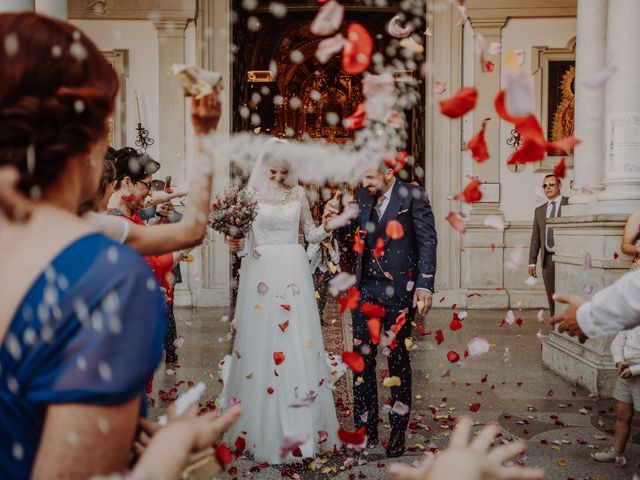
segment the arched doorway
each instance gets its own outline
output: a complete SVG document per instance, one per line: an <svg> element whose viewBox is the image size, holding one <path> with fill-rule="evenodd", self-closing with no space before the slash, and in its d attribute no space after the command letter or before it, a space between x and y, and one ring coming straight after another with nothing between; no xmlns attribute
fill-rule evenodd
<svg viewBox="0 0 640 480"><path fill-rule="evenodd" d="M259 0L255 8L249 11L243 8L244 0L233 0L234 20L233 40L238 49L234 52L233 75L233 131L251 131L292 138L322 138L330 142L343 143L350 140L354 134L342 127L342 120L352 114L362 100L361 77L349 75L341 70L340 56L336 55L327 64L321 64L315 57L316 48L322 38L310 33L309 27L320 6L316 0L292 0L280 2L286 6L286 14L281 19L273 15L269 1ZM375 41L374 50L384 55L391 39L385 30L390 19L400 11L400 1L389 1L387 7L367 6L361 1L341 1L345 8L345 19L342 30L353 20L365 26ZM405 112L408 134L406 150L421 165L425 150L424 127L425 121L424 102L419 103ZM424 85L418 72L397 71L397 79L410 74L418 81L419 94L424 98ZM408 171L408 179L424 185L422 169Z"/></svg>

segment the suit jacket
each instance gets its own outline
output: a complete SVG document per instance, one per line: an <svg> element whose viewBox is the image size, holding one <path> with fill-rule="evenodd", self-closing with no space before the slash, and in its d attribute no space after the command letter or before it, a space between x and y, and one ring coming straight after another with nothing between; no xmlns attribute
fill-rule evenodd
<svg viewBox="0 0 640 480"><path fill-rule="evenodd" d="M396 179L385 211L373 235L384 238L384 252L378 260L385 271L391 274L395 291L403 304L410 304L416 287L434 291L434 279L436 271L436 257L437 237L433 213L426 192L421 188ZM364 187L356 192L356 200L361 212L348 226L338 230L336 234L344 240L349 234L357 230L365 232L375 200ZM386 234L386 224L392 220L396 220L403 226L404 234L401 238L393 240ZM356 260L356 277L358 286L362 280L363 256L359 254Z"/></svg>
<svg viewBox="0 0 640 480"><path fill-rule="evenodd" d="M531 265L536 264L538 255L540 253L542 263L544 261L544 257L546 241L546 211L548 202L547 202L535 208L529 254L529 264ZM562 206L567 205L569 198L562 195L559 208L556 216L561 217Z"/></svg>

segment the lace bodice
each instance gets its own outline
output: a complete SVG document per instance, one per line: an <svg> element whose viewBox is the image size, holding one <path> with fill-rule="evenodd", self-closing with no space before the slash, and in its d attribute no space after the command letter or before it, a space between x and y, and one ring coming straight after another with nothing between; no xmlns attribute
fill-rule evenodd
<svg viewBox="0 0 640 480"><path fill-rule="evenodd" d="M304 234L306 241L312 243L321 242L327 235L322 226L316 226L311 214L306 196L301 186L296 186L290 189L275 187L271 188L266 192L260 192L256 196L259 206L258 214L252 226L252 231L254 246L267 245L293 244L298 243L300 229Z"/></svg>

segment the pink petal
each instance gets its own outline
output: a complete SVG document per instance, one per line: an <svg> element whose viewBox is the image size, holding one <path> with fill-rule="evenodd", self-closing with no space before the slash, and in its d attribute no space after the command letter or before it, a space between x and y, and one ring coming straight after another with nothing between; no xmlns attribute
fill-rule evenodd
<svg viewBox="0 0 640 480"><path fill-rule="evenodd" d="M508 347L505 347L505 349L503 355L503 362L506 363L509 361L510 357L510 351Z"/></svg>
<svg viewBox="0 0 640 480"><path fill-rule="evenodd" d="M333 297L337 297L340 293L347 290L351 287L356 284L356 276L345 272L341 272L329 281L329 292Z"/></svg>
<svg viewBox="0 0 640 480"><path fill-rule="evenodd" d="M508 113L515 117L524 117L532 113L533 99L533 91L532 76L521 70L515 71L506 70L504 74L505 98L505 107Z"/></svg>
<svg viewBox="0 0 640 480"><path fill-rule="evenodd" d="M315 53L316 57L321 64L325 64L329 61L331 57L340 52L346 43L346 39L339 33L333 37L322 40L318 45Z"/></svg>
<svg viewBox="0 0 640 480"><path fill-rule="evenodd" d="M331 35L339 29L342 23L344 14L344 7L335 0L330 0L320 8L310 27L310 32L315 35L324 36Z"/></svg>
<svg viewBox="0 0 640 480"><path fill-rule="evenodd" d="M524 248L521 246L517 246L512 249L509 260L505 261L505 267L509 270L518 270L524 266Z"/></svg>
<svg viewBox="0 0 640 480"><path fill-rule="evenodd" d="M500 43L494 42L492 42L489 47L487 51L490 55L495 55L501 52L502 47Z"/></svg>
<svg viewBox="0 0 640 480"><path fill-rule="evenodd" d="M550 336L542 334L542 332L540 331L536 333L536 335L537 337L540 342L540 343L544 343L548 342Z"/></svg>
<svg viewBox="0 0 640 480"><path fill-rule="evenodd" d="M396 401L393 406L391 410L392 412L402 416L406 415L409 413L410 409L407 405L399 401Z"/></svg>
<svg viewBox="0 0 640 480"><path fill-rule="evenodd" d="M537 278L532 276L528 276L525 282L528 286L534 286L538 281L538 279Z"/></svg>
<svg viewBox="0 0 640 480"><path fill-rule="evenodd" d="M341 228L349 224L350 221L358 216L360 211L358 205L355 203L349 203L344 206L343 210L340 214L333 217L328 220L327 223L328 228L332 229L332 230Z"/></svg>
<svg viewBox="0 0 640 480"><path fill-rule="evenodd" d="M509 325L513 325L515 322L515 316L513 311L511 310L509 310L506 314L505 319L504 319Z"/></svg>
<svg viewBox="0 0 640 480"><path fill-rule="evenodd" d="M588 252L584 252L583 256L584 260L584 270L590 270L592 267L592 257L590 253Z"/></svg>
<svg viewBox="0 0 640 480"><path fill-rule="evenodd" d="M447 91L447 82L439 80L436 80L434 86L434 92L439 95L441 95Z"/></svg>
<svg viewBox="0 0 640 480"><path fill-rule="evenodd" d="M368 118L379 121L385 121L392 113L392 109L397 100L397 96L395 90L395 82L391 73L387 73L379 75L369 74L364 77L362 81L363 88L362 91L365 98L364 108Z"/></svg>
<svg viewBox="0 0 640 480"><path fill-rule="evenodd" d="M263 282L259 282L257 286L257 289L258 293L263 294L267 293L268 292L268 288L267 284Z"/></svg>
<svg viewBox="0 0 640 480"><path fill-rule="evenodd" d="M466 229L466 223L461 217L458 213L451 211L446 215L446 219L453 228L461 233L465 233Z"/></svg>
<svg viewBox="0 0 640 480"><path fill-rule="evenodd" d="M502 216L498 215L488 215L483 222L484 225L491 228L502 231L505 229L505 225Z"/></svg>
<svg viewBox="0 0 640 480"><path fill-rule="evenodd" d="M293 450L306 443L311 439L312 435L308 433L297 433L284 438L280 447L280 454L281 458L285 457Z"/></svg>
<svg viewBox="0 0 640 480"><path fill-rule="evenodd" d="M537 320L540 322L544 322L544 311L545 310L541 309L537 312Z"/></svg>
<svg viewBox="0 0 640 480"><path fill-rule="evenodd" d="M467 345L467 349L470 357L478 356L482 355L488 352L490 348L490 344L486 339L478 337L474 337Z"/></svg>
<svg viewBox="0 0 640 480"><path fill-rule="evenodd" d="M400 26L400 17L401 16L397 15L392 18L387 27L387 32L392 36L396 38L405 38L411 34L410 28Z"/></svg>
<svg viewBox="0 0 640 480"><path fill-rule="evenodd" d="M180 336L179 336L174 340L173 345L174 347L179 348L183 345L185 341L184 337Z"/></svg>

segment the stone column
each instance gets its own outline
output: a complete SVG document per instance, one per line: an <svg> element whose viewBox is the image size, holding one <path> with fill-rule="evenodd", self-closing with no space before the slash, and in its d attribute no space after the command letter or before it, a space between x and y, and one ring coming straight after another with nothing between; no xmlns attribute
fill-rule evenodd
<svg viewBox="0 0 640 480"><path fill-rule="evenodd" d="M0 3L0 13L14 12L25 11L34 11L35 7L35 0L2 0Z"/></svg>
<svg viewBox="0 0 640 480"><path fill-rule="evenodd" d="M583 142L576 147L574 155L574 190L578 194L571 197L571 204L587 202L591 200L590 195L581 194L581 187L589 187L593 192L602 190L603 164L602 160L604 141L604 87L594 89L586 87L580 80L606 67L607 0L580 0L578 5L576 58L576 76L578 80L575 84L575 124L574 135Z"/></svg>
<svg viewBox="0 0 640 480"><path fill-rule="evenodd" d="M606 143L605 176L603 182L606 189L599 196L599 200L627 201L640 200L640 55L632 53L633 46L640 45L640 3L636 0L613 0L608 2L607 37L607 62L616 66L619 71L606 83L605 102L605 139Z"/></svg>
<svg viewBox="0 0 640 480"><path fill-rule="evenodd" d="M468 308L506 308L509 304L509 298L504 287L504 235L501 231L485 226L483 222L488 215L502 216L498 202L474 203L464 239L464 250L462 254L462 287L475 294L468 297L466 303ZM473 84L481 93L473 113L473 134L479 130L484 118L491 117L491 121L487 124L485 135L489 153L493 158L489 161L481 163L473 162L473 175L478 177L482 182L500 184L500 121L495 114L494 100L501 88L501 64L496 62L493 72L483 72L478 60L474 57ZM501 43L501 31L507 21L507 17L484 18L470 19L474 37L482 35L487 46L493 42Z"/></svg>
<svg viewBox="0 0 640 480"><path fill-rule="evenodd" d="M187 24L187 20L159 20L154 22L158 32L159 48L159 95L160 107L159 132L158 136L161 168L162 175L172 175L172 183L177 185L185 180L186 172L185 159L185 100L182 89L177 76L170 71L173 63L184 63L184 49L185 45L184 32Z"/></svg>
<svg viewBox="0 0 640 480"><path fill-rule="evenodd" d="M35 9L37 13L45 15L59 19L64 21L68 21L68 15L67 0L36 0L35 5Z"/></svg>

